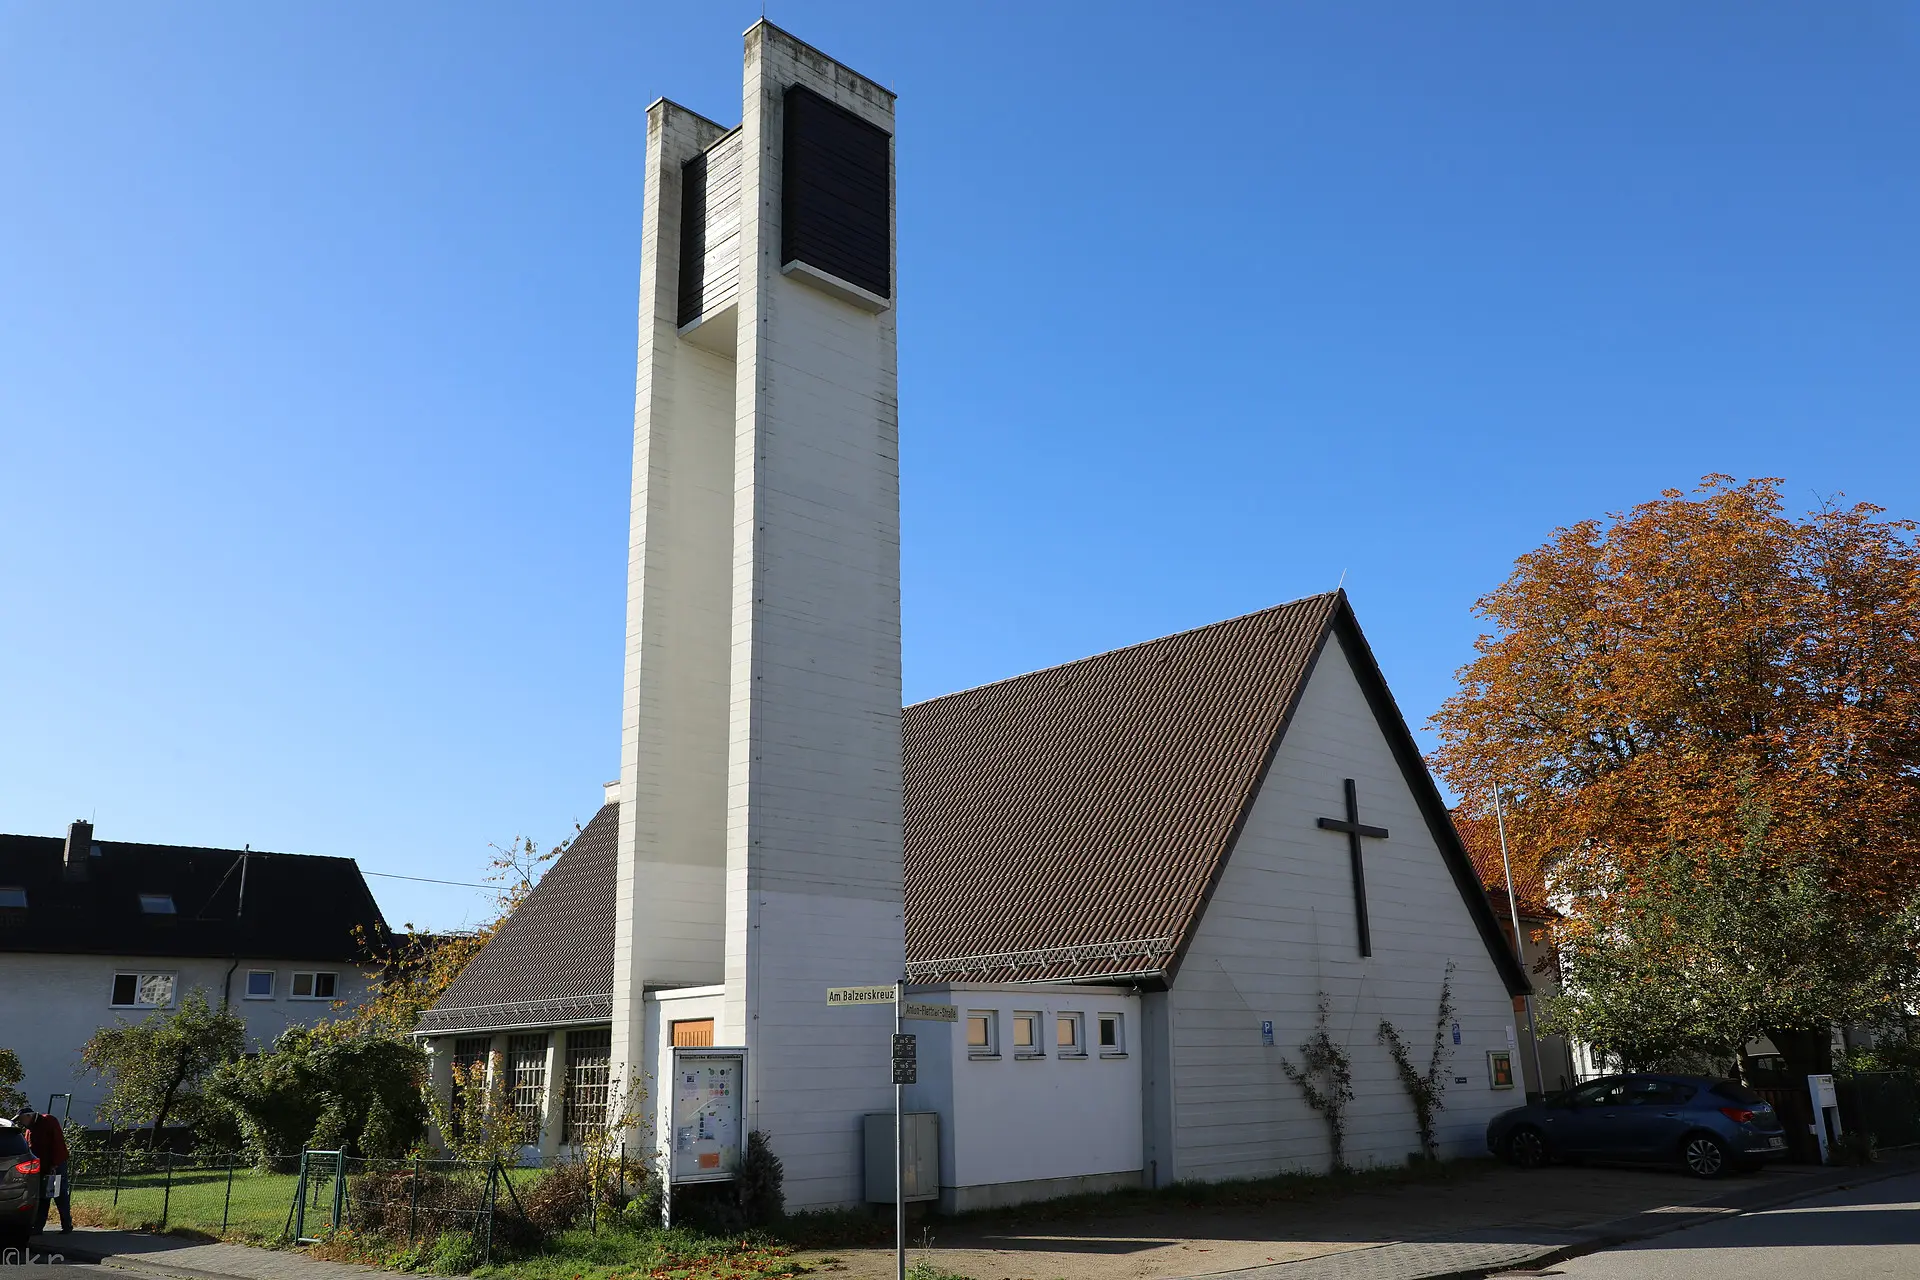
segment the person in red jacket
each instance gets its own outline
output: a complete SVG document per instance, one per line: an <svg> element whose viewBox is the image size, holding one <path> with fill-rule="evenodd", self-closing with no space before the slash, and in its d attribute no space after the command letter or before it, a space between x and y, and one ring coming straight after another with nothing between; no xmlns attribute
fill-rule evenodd
<svg viewBox="0 0 1920 1280"><path fill-rule="evenodd" d="M67 1175L70 1154L59 1120L49 1113L37 1113L30 1108L23 1108L15 1117L15 1123L26 1131L29 1144L41 1164L42 1189L39 1228L44 1230L49 1209L45 1191L50 1179L58 1178L58 1191L53 1203L58 1208L62 1233L71 1233L72 1229L69 1185Z"/></svg>

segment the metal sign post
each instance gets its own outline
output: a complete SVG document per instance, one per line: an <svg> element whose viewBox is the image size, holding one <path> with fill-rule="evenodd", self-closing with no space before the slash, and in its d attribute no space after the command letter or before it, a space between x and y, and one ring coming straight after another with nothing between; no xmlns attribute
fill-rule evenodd
<svg viewBox="0 0 1920 1280"><path fill-rule="evenodd" d="M895 1016L893 1047L894 1058L895 1156L896 1280L905 1280L904 1141L903 1102L905 1077L912 1078L914 1066L912 1038L904 1036L901 1031L904 1009L904 981L895 982L894 1004ZM903 1073L901 1053L903 1042L907 1056Z"/></svg>
<svg viewBox="0 0 1920 1280"><path fill-rule="evenodd" d="M904 1086L917 1083L917 1037L902 1031L903 1021L910 1019L954 1023L958 1022L958 1010L951 1005L906 1002L904 980L891 984L827 989L827 1002L830 1006L845 1007L891 1003L894 1009L894 1030L892 1040L892 1078L894 1089L896 1280L905 1280Z"/></svg>

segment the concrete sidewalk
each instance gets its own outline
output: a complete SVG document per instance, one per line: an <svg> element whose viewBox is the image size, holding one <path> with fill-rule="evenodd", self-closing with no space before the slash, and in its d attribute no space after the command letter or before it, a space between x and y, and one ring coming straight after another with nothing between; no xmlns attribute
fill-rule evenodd
<svg viewBox="0 0 1920 1280"><path fill-rule="evenodd" d="M49 1231L33 1239L36 1251L177 1280L359 1280L364 1276L384 1274L375 1268L315 1259L298 1250L278 1250L220 1243L206 1243L171 1235L80 1227L70 1234Z"/></svg>
<svg viewBox="0 0 1920 1280"><path fill-rule="evenodd" d="M1567 1231L1523 1227L1475 1232L1446 1232L1271 1266L1202 1273L1195 1276L1231 1276L1236 1280L1478 1280L1492 1273L1517 1269L1541 1269L1568 1258L1750 1212L1777 1207L1822 1194L1909 1174L1920 1169L1920 1153L1900 1152L1874 1166L1807 1170L1790 1180L1743 1187L1735 1183L1720 1194L1688 1197L1688 1204L1660 1206Z"/></svg>

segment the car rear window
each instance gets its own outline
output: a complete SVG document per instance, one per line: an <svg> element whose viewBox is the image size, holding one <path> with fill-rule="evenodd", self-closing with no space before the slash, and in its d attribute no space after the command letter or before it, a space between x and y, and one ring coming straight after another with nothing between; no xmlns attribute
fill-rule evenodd
<svg viewBox="0 0 1920 1280"><path fill-rule="evenodd" d="M0 1158L18 1157L29 1154L30 1147L21 1131L14 1128L0 1129Z"/></svg>
<svg viewBox="0 0 1920 1280"><path fill-rule="evenodd" d="M1754 1090L1733 1080L1722 1080L1716 1082L1713 1087L1715 1093L1726 1100L1747 1105L1757 1104L1765 1102L1765 1098Z"/></svg>

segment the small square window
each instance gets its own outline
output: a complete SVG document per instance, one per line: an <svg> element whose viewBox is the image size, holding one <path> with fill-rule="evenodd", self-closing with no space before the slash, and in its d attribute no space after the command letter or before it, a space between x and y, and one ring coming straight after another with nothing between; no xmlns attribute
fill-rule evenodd
<svg viewBox="0 0 1920 1280"><path fill-rule="evenodd" d="M29 906L25 888L14 886L0 887L0 908L8 908L23 909Z"/></svg>
<svg viewBox="0 0 1920 1280"><path fill-rule="evenodd" d="M1013 1049L1016 1057L1037 1057L1045 1055L1040 1036L1041 1015L1037 1012L1016 1012L1013 1016Z"/></svg>
<svg viewBox="0 0 1920 1280"><path fill-rule="evenodd" d="M121 973L114 976L111 992L111 1004L115 1007L146 1008L165 1008L172 1006L176 980L173 974Z"/></svg>
<svg viewBox="0 0 1920 1280"><path fill-rule="evenodd" d="M274 993L275 971L254 970L249 972L246 985L245 997L249 999L270 999Z"/></svg>
<svg viewBox="0 0 1920 1280"><path fill-rule="evenodd" d="M337 974L330 972L297 972L292 975L290 992L291 998L300 999L331 1000L335 998Z"/></svg>
<svg viewBox="0 0 1920 1280"><path fill-rule="evenodd" d="M967 1013L967 1047L969 1056L973 1058L993 1058L998 1056L997 1027L997 1013L993 1011L976 1011Z"/></svg>
<svg viewBox="0 0 1920 1280"><path fill-rule="evenodd" d="M1056 1044L1057 1054L1062 1057L1085 1057L1085 1048L1083 1036L1084 1016L1076 1011L1056 1014Z"/></svg>
<svg viewBox="0 0 1920 1280"><path fill-rule="evenodd" d="M175 914L176 910L172 896L168 894L143 894L138 895L142 913L161 915Z"/></svg>
<svg viewBox="0 0 1920 1280"><path fill-rule="evenodd" d="M1098 1027L1099 1049L1102 1057L1125 1057L1125 1046L1122 1014L1115 1013L1104 1013L1099 1016Z"/></svg>

